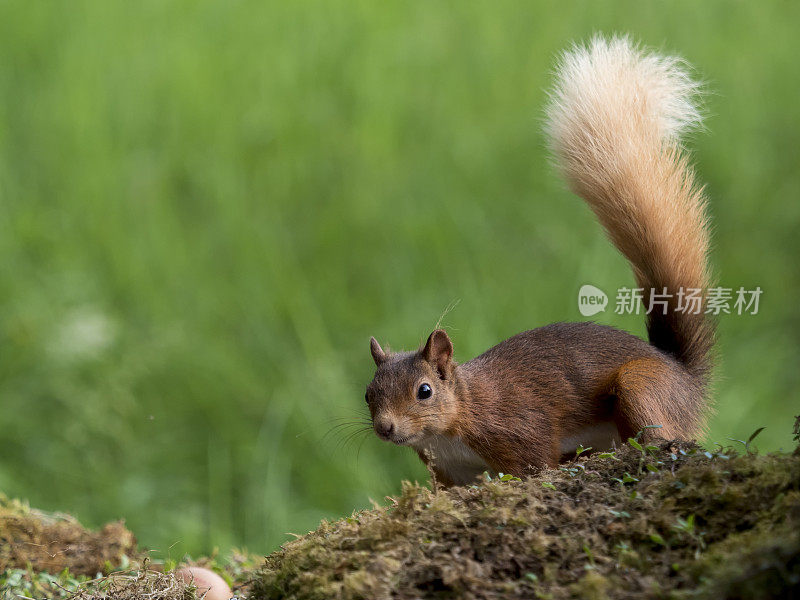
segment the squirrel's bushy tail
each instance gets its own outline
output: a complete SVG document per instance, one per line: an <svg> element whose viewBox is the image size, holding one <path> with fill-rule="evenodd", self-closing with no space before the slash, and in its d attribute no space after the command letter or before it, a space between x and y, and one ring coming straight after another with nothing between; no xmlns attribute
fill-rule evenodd
<svg viewBox="0 0 800 600"><path fill-rule="evenodd" d="M680 290L700 289L701 298L710 284L707 257L709 238L704 196L681 146L681 135L702 125L696 99L700 90L679 59L644 52L624 36L607 39L597 36L586 47L576 46L561 57L547 112L546 130L554 153L569 184L593 209L614 244L630 260L639 286L643 288L646 307L650 301L650 290L672 294L666 314L658 303L648 315L647 327L651 344L677 357L702 385L706 383L711 365L710 352L714 342L714 324L704 316L705 303L701 304L699 314L677 310Z"/></svg>

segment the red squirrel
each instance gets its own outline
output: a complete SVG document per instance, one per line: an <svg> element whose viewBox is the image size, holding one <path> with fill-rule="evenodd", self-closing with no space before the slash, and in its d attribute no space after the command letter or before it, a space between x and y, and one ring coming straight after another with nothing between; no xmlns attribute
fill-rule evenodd
<svg viewBox="0 0 800 600"><path fill-rule="evenodd" d="M643 51L625 37L595 38L585 47L577 46L562 55L546 112L546 131L553 154L570 188L588 203L615 246L630 262L646 308L652 292L672 294L665 308L658 304L646 317L649 343L624 331L590 322L552 324L515 335L463 365L453 360L453 346L445 330L435 329L418 352L386 353L373 336L369 345L377 369L365 395L376 434L383 440L414 448L444 485L466 485L484 472L523 475L557 463L580 445L606 448L643 430L644 438L689 439L703 429L715 333L714 323L701 311L681 311L679 290L708 289L710 275L707 259L709 238L704 196L681 143L681 135L701 125L701 116L695 100L699 90L680 60Z"/></svg>

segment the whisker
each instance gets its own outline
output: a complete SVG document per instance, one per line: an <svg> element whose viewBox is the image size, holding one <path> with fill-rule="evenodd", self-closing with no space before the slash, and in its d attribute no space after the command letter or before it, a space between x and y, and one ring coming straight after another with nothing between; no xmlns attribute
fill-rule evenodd
<svg viewBox="0 0 800 600"><path fill-rule="evenodd" d="M360 414L356 416L351 416L345 417L341 416L332 418L325 421L327 423L341 422L345 422L362 421L371 420L370 416Z"/></svg>
<svg viewBox="0 0 800 600"><path fill-rule="evenodd" d="M341 447L343 451L347 448L347 446L355 440L361 435L367 433L372 430L368 429L363 429L354 432L348 435L344 440Z"/></svg>
<svg viewBox="0 0 800 600"><path fill-rule="evenodd" d="M372 431L372 427L361 426L357 429L338 433L343 433L343 435L339 438L336 450L344 449L349 441L353 438L363 433L370 432Z"/></svg>
<svg viewBox="0 0 800 600"><path fill-rule="evenodd" d="M347 433L349 429L356 427L363 428L370 427L371 429L371 424L358 422L349 422L336 425L332 427L320 438L320 442L324 441L329 436L333 434L343 433Z"/></svg>
<svg viewBox="0 0 800 600"><path fill-rule="evenodd" d="M365 441L370 438L368 436L364 436L358 446L356 454L356 467L358 467L358 464L360 456L360 452L365 442Z"/></svg>

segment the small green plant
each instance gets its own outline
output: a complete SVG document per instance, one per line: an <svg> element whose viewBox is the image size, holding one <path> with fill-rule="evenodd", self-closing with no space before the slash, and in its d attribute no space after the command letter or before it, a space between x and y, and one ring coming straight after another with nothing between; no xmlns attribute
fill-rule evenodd
<svg viewBox="0 0 800 600"><path fill-rule="evenodd" d="M173 558L168 558L164 560L163 573L168 573L173 571L177 568L177 563Z"/></svg>
<svg viewBox="0 0 800 600"><path fill-rule="evenodd" d="M573 463L568 467L559 467L559 470L566 473L572 477L574 477L581 473L585 472L585 468L582 464L578 463Z"/></svg>
<svg viewBox="0 0 800 600"><path fill-rule="evenodd" d="M695 525L695 517L693 514L684 519L678 516L676 523L673 527L674 529L688 533L693 533Z"/></svg>
<svg viewBox="0 0 800 600"><path fill-rule="evenodd" d="M583 550L586 555L588 559L589 563L586 567L586 569L591 569L595 568L595 561L594 556L591 550L587 544L583 544Z"/></svg>
<svg viewBox="0 0 800 600"><path fill-rule="evenodd" d="M695 520L695 515L691 514L685 519L678 516L673 528L676 532L683 535L695 544L696 544L697 548L695 552L695 558L698 558L701 551L706 549L706 545L704 539L704 533L697 530Z"/></svg>
<svg viewBox="0 0 800 600"><path fill-rule="evenodd" d="M622 478L611 478L612 480L621 484L622 485L630 483L635 483L639 481L639 479L633 476L629 472L625 471Z"/></svg>
<svg viewBox="0 0 800 600"><path fill-rule="evenodd" d="M663 427L659 425L655 426L646 426L641 430L632 438L628 438L627 443L632 447L641 453L637 474L641 475L646 470L650 472L658 472L663 462L658 459L659 447L652 445L643 445L639 441L645 429L657 429Z"/></svg>
<svg viewBox="0 0 800 600"><path fill-rule="evenodd" d="M650 429L659 429L663 427L662 425L646 425L636 434L635 439L638 441L643 434L645 430Z"/></svg>
<svg viewBox="0 0 800 600"><path fill-rule="evenodd" d="M766 427L760 427L752 433L746 441L738 439L732 438L726 438L732 441L737 442L743 444L745 448L745 451L747 454L751 454L750 445L753 441Z"/></svg>
<svg viewBox="0 0 800 600"><path fill-rule="evenodd" d="M616 451L613 451L609 452L605 452L597 454L598 458L606 459L619 460L619 459L616 455Z"/></svg>

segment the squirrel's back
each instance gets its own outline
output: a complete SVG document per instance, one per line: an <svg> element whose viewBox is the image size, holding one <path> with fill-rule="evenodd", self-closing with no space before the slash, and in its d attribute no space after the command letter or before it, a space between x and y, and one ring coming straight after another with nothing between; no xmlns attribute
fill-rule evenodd
<svg viewBox="0 0 800 600"><path fill-rule="evenodd" d="M556 413L570 414L572 421L579 414L590 420L601 415L605 407L596 403L598 397L614 394L608 380L627 365L641 360L660 367L660 376L669 379L680 392L669 397L653 398L653 402L668 402L669 422L693 428L698 416L696 404L702 396L702 383L688 373L684 365L674 357L642 339L620 329L591 322L557 322L514 335L460 366L461 374L470 379L471 385L492 389L493 393L483 392L483 403L491 396L504 403L508 397L533 396L539 402L550 398Z"/></svg>

